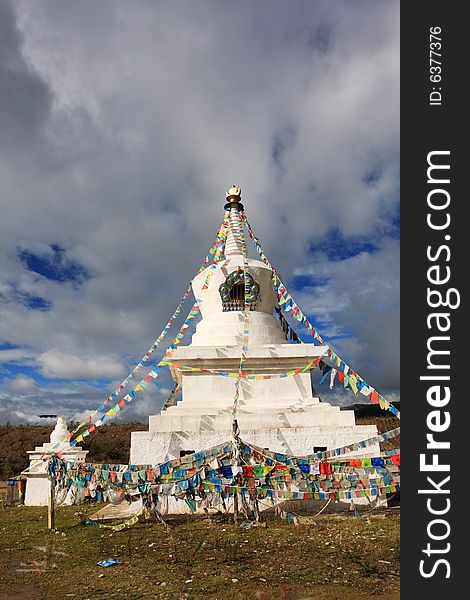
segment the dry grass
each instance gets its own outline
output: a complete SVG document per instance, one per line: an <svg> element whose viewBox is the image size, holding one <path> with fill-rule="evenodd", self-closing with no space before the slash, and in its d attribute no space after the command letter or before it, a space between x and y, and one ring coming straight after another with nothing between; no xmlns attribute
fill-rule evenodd
<svg viewBox="0 0 470 600"><path fill-rule="evenodd" d="M218 523L214 520L188 518L172 521L169 532L158 523L141 523L128 530L117 532L81 524L75 507L59 508L57 523L60 533L52 534L46 530L46 509L35 507L1 508L0 567L0 598L40 600L54 599L95 600L171 598L210 599L265 599L365 600L370 598L393 600L399 598L399 513L393 509L378 513L372 512L359 518L349 514L320 515L311 524L295 526L270 516L265 526L244 530L232 523ZM97 561L114 556L122 561L122 565L106 568L96 566ZM29 572L17 569L36 569Z"/></svg>

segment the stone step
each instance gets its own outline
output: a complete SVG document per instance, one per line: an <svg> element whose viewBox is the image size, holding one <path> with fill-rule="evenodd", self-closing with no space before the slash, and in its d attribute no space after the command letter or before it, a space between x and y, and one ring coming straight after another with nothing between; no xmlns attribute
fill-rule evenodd
<svg viewBox="0 0 470 600"><path fill-rule="evenodd" d="M319 397L304 397L300 396L286 397L273 397L271 396L266 398L257 396L253 397L244 397L240 395L239 401L247 405L260 406L265 406L269 405L276 406L288 406L292 404L299 403L322 406L331 406L328 402L320 402ZM178 401L177 406L183 405L190 407L198 407L202 405L209 407L207 408L223 406L233 403L233 396L223 398L215 398L201 400L183 399Z"/></svg>
<svg viewBox="0 0 470 600"><path fill-rule="evenodd" d="M331 405L328 403L320 403L317 399L296 398L298 399L272 399L260 401L259 399L240 399L238 405L241 412L257 413L262 414L266 412L275 412L279 413L288 412L296 412L300 410L314 410L321 414L326 412L331 413L336 413L340 412L340 407ZM233 408L233 400L204 401L204 403L185 400L181 401L172 407L168 408L165 414L174 415L216 415Z"/></svg>
<svg viewBox="0 0 470 600"><path fill-rule="evenodd" d="M242 412L241 406L236 417L244 428L258 428L269 429L281 427L285 428L300 427L307 425L318 427L332 427L355 426L354 411L339 411L334 410L320 411L316 407L297 412L290 411L280 412L272 412L266 411L259 413ZM204 430L211 431L220 431L230 429L232 406L223 413L198 415L173 414L168 412L162 414L149 417L149 430L153 432L158 431L162 432L181 431L191 432Z"/></svg>
<svg viewBox="0 0 470 600"><path fill-rule="evenodd" d="M256 405L246 404L241 401L238 405L238 412L243 413L259 414L272 413L296 412L303 411L315 411L318 415L326 412L330 412L316 404L311 404L299 402L292 402L291 404L277 405L272 404ZM184 416L191 416L216 415L225 413L232 410L233 406L233 401L224 405L218 405L217 407L205 405L206 406L188 406L184 403L168 408L166 414L173 416L177 415Z"/></svg>

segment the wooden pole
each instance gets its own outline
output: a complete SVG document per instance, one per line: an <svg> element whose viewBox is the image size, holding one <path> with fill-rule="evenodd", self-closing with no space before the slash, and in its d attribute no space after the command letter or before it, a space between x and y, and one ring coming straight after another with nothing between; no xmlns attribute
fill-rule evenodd
<svg viewBox="0 0 470 600"><path fill-rule="evenodd" d="M258 523L260 520L259 507L258 500L255 495L254 504L254 509L255 519Z"/></svg>
<svg viewBox="0 0 470 600"><path fill-rule="evenodd" d="M48 507L48 530L55 530L55 494L54 483L55 483L53 479L49 479Z"/></svg>
<svg viewBox="0 0 470 600"><path fill-rule="evenodd" d="M234 496L234 522L237 523L238 521L239 514L238 509L238 492L236 492Z"/></svg>
<svg viewBox="0 0 470 600"><path fill-rule="evenodd" d="M237 489L234 496L234 522L237 523L239 516L238 493ZM238 424L236 419L234 419L233 424L233 429L232 433L233 435L233 439L236 440L238 435ZM239 464L238 453L238 448L234 446L234 456L237 465ZM238 474L236 478L238 479ZM237 482L238 485L238 480ZM238 442L237 445L238 446Z"/></svg>

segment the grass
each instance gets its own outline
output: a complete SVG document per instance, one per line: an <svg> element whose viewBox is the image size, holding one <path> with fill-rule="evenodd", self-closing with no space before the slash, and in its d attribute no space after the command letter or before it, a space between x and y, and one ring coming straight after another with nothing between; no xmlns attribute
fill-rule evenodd
<svg viewBox="0 0 470 600"><path fill-rule="evenodd" d="M57 516L58 533L48 533L46 507L0 507L0 599L19 600L71 599L76 600L154 599L246 599L379 600L399 599L399 513L395 508L358 517L348 514L323 514L315 518L313 523L295 526L274 517L267 517L266 526L242 530L239 525L194 517L171 520L169 530L157 522L140 523L129 529L118 532L82 524L76 506L59 508ZM107 568L98 567L95 562L112 557L118 558L124 564ZM95 507L85 507L86 512L92 513ZM18 569L37 569L29 572Z"/></svg>

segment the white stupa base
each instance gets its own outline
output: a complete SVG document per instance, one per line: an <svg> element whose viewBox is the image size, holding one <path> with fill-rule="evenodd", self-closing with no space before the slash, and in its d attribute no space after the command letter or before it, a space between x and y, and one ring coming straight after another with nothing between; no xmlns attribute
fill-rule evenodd
<svg viewBox="0 0 470 600"><path fill-rule="evenodd" d="M32 506L47 506L50 487L50 482L46 474L34 474L30 473L27 477L26 491L25 496L25 505Z"/></svg>
<svg viewBox="0 0 470 600"><path fill-rule="evenodd" d="M314 452L314 448L324 448L331 449L347 445L377 435L377 428L372 425L361 426L354 425L341 427L282 427L267 429L243 429L243 439L248 443L277 452L293 455L303 455ZM131 434L131 448L130 463L135 464L157 464L172 459L180 457L182 451L196 451L208 448L230 440L230 431L226 428L225 430L173 431L135 432ZM168 501L168 514L190 514L191 510L185 501L170 497ZM386 497L376 498L354 498L354 504L363 505L386 506ZM359 451L348 453L348 456L372 456L380 454L379 446L375 445ZM226 499L225 504L228 512L233 512L233 499ZM224 510L222 504L208 511ZM275 498L274 503L283 503L284 499ZM270 508L268 504L261 508ZM345 503L352 503L348 499ZM205 512L198 509L198 513Z"/></svg>
<svg viewBox="0 0 470 600"><path fill-rule="evenodd" d="M375 425L358 426L356 425L343 427L282 427L267 429L242 429L242 439L249 443L274 452L300 456L313 453L315 448L334 449L378 435ZM194 452L209 448L230 440L230 428L223 430L201 430L197 431L177 430L166 432L159 431L151 432L131 432L130 464L150 464L155 465L171 459L179 458L182 452ZM348 456L375 456L381 454L378 445L355 452L348 453Z"/></svg>
<svg viewBox="0 0 470 600"><path fill-rule="evenodd" d="M37 448L33 451L28 451L30 458L30 470L26 470L22 473L27 479L24 504L30 506L47 506L49 497L50 483L47 472L47 463L43 458L46 453L51 451L55 443L47 443L42 446ZM62 450L61 454L65 460L69 461L84 462L88 451L77 446L68 450ZM74 504L70 499L66 499L62 504Z"/></svg>

